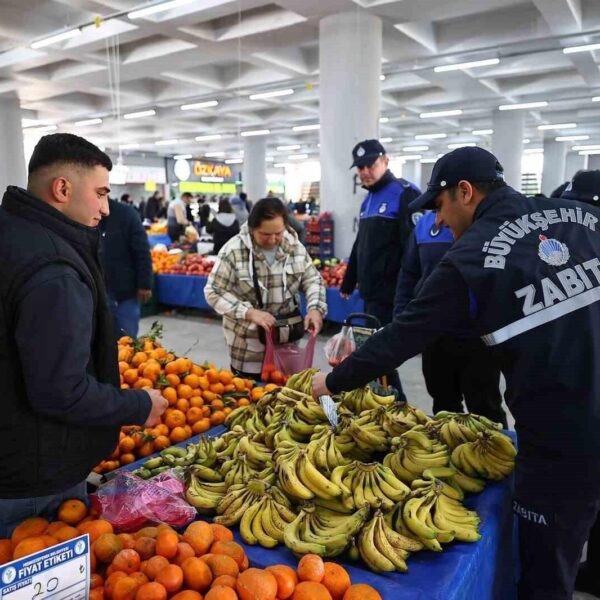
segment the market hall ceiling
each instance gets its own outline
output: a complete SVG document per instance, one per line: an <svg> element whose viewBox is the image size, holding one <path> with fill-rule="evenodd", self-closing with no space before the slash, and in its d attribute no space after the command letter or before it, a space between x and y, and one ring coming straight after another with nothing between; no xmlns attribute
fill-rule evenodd
<svg viewBox="0 0 600 600"><path fill-rule="evenodd" d="M279 162L290 152L276 147L300 145L298 151L318 158L319 131L313 127L319 120L319 19L340 12L367 12L383 18L383 63L372 67L382 73L380 135L394 153L416 144L415 135L442 132L448 137L430 141L424 155L434 156L455 142L490 144L490 131L493 112L501 105L528 102L549 103L526 111L526 134L530 147L540 146L543 135L583 136L573 144L600 144L600 1L594 0L195 0L146 16L134 17L132 11L160 3L129 0L0 0L0 96L18 94L30 138L49 130L78 132L110 150L125 145L130 150L170 154L224 152L224 157L238 157L243 146L241 132L268 128L267 153ZM490 64L440 72L436 67L481 60ZM75 35L45 46L46 38L76 29ZM539 130L539 125L576 124L558 132ZM463 113L423 119L420 114L449 110ZM250 95L281 92L273 97L250 99ZM562 52L581 45L591 48L576 52ZM128 117L117 123L116 110ZM195 141L198 136L211 136L216 139ZM309 130L296 131L292 128L307 125Z"/></svg>

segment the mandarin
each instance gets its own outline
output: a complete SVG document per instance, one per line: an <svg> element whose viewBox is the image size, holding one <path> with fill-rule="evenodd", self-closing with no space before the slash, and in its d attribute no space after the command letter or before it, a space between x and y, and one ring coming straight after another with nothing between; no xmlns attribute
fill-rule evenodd
<svg viewBox="0 0 600 600"><path fill-rule="evenodd" d="M286 565L274 565L266 567L266 571L270 572L276 578L278 587L277 596L280 600L285 600L292 595L298 583L298 578L294 569Z"/></svg>
<svg viewBox="0 0 600 600"><path fill-rule="evenodd" d="M239 575L236 584L236 590L240 600L276 600L278 586L275 577L267 571L254 568L250 568Z"/></svg>
<svg viewBox="0 0 600 600"><path fill-rule="evenodd" d="M372 586L365 584L354 584L346 591L343 597L343 600L382 600L381 596Z"/></svg>
<svg viewBox="0 0 600 600"><path fill-rule="evenodd" d="M320 583L312 581L305 581L298 584L292 596L292 600L332 600L332 596L325 586Z"/></svg>
<svg viewBox="0 0 600 600"><path fill-rule="evenodd" d="M323 578L325 570L323 561L321 557L315 554L306 554L300 560L297 569L298 577L300 581L306 581L321 582Z"/></svg>
<svg viewBox="0 0 600 600"><path fill-rule="evenodd" d="M209 588L213 579L210 567L203 561L198 558L190 557L183 562L181 566L183 573L186 587L198 591L203 592Z"/></svg>

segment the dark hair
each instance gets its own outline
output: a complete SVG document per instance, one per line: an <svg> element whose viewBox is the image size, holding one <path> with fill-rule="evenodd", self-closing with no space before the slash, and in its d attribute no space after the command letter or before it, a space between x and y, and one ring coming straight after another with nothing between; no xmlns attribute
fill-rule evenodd
<svg viewBox="0 0 600 600"><path fill-rule="evenodd" d="M219 202L218 208L218 212L221 213L232 213L233 211L230 203L228 199L221 199Z"/></svg>
<svg viewBox="0 0 600 600"><path fill-rule="evenodd" d="M240 192L239 197L242 201L245 201L247 198L247 193L243 192Z"/></svg>
<svg viewBox="0 0 600 600"><path fill-rule="evenodd" d="M506 182L501 180L494 180L496 181L474 182L470 182L473 187L480 193L484 195L484 196L495 190L503 188L507 186ZM447 189L452 195L454 198L454 193L458 186L453 186Z"/></svg>
<svg viewBox="0 0 600 600"><path fill-rule="evenodd" d="M121 202L128 202L129 198L130 198L130 194L126 193L122 195L120 199Z"/></svg>
<svg viewBox="0 0 600 600"><path fill-rule="evenodd" d="M29 175L42 168L57 164L70 164L87 167L104 166L109 172L113 167L110 157L92 143L82 137L67 133L57 133L42 137L34 148L28 167Z"/></svg>
<svg viewBox="0 0 600 600"><path fill-rule="evenodd" d="M182 199L184 197L190 197L190 198L194 196L189 192L183 192L181 195Z"/></svg>
<svg viewBox="0 0 600 600"><path fill-rule="evenodd" d="M259 200L253 207L248 218L248 227L251 229L256 229L266 220L271 220L280 217L283 219L285 227L288 228L288 212L284 204L279 198L273 197L269 197Z"/></svg>

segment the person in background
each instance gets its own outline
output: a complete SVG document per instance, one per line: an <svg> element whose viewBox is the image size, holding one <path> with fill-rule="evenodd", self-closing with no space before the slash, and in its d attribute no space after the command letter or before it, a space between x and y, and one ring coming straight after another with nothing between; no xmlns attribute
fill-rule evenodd
<svg viewBox="0 0 600 600"><path fill-rule="evenodd" d="M0 538L8 538L19 521L36 516L52 517L64 498L87 498L85 480L92 469L112 452L118 442L120 428L125 425L155 426L168 405L159 390L120 390L117 351L99 257L99 222L108 215L110 157L82 137L64 133L43 136L34 149L29 163L27 190L9 185L0 206L0 301L3 309L0 324L0 371L2 378L2 411L0 443Z"/></svg>
<svg viewBox="0 0 600 600"><path fill-rule="evenodd" d="M120 199L121 202L126 204L133 205L133 200L132 202L130 194L127 193L123 193Z"/></svg>
<svg viewBox="0 0 600 600"><path fill-rule="evenodd" d="M188 225L185 229L184 236L181 241L171 244L169 248L172 249L179 249L184 252L193 253L197 253L198 250L197 245L200 237L196 228L192 225Z"/></svg>
<svg viewBox="0 0 600 600"><path fill-rule="evenodd" d="M249 213L246 206L246 201L243 201L240 197L236 195L232 195L229 201L234 213L238 223L240 227L247 222Z"/></svg>
<svg viewBox="0 0 600 600"><path fill-rule="evenodd" d="M224 332L229 351L232 369L239 375L259 380L266 346L260 341L259 328L269 331L276 323L276 319L298 314L301 324L297 295L303 293L307 302L307 314L304 320L304 328L316 334L321 330L327 309L325 285L304 246L299 242L295 233L287 227L288 212L284 204L278 198L265 198L254 204L247 223L242 226L239 234L229 240L221 250L205 289L206 300L223 319Z"/></svg>
<svg viewBox="0 0 600 600"><path fill-rule="evenodd" d="M442 337L428 345L422 354L422 370L427 390L433 400L433 414L440 411L463 412L463 396L468 411L486 417L507 427L506 415L501 406L502 398L499 387L500 371L493 361L488 347L477 337L461 337L449 335ZM402 260L402 267L398 277L394 308L394 319L398 319L454 242L452 233L448 227L436 225L436 213L430 210L418 221L408 241Z"/></svg>
<svg viewBox="0 0 600 600"><path fill-rule="evenodd" d="M288 221L289 225L296 233L300 242L304 245L306 234L305 225L295 217L289 202L287 206L288 212Z"/></svg>
<svg viewBox="0 0 600 600"><path fill-rule="evenodd" d="M227 199L222 199L219 203L218 212L214 219L206 225L206 229L207 233L212 234L214 245L213 254L218 254L221 249L229 240L240 232L240 227L233 212L231 205Z"/></svg>
<svg viewBox="0 0 600 600"><path fill-rule="evenodd" d="M195 219L194 218L192 209L191 204L192 204L193 196L190 195L190 201L186 203L186 217L189 223L193 224Z"/></svg>
<svg viewBox="0 0 600 600"><path fill-rule="evenodd" d="M207 197L203 195L199 197L198 204L199 202L198 214L199 226L200 230L208 224L210 218L211 210L206 198Z"/></svg>
<svg viewBox="0 0 600 600"><path fill-rule="evenodd" d="M186 212L187 208L191 201L192 195L188 192L184 192L181 197L171 201L169 204L167 212L167 233L173 242L178 242L180 238L184 233L186 227L190 224L187 218Z"/></svg>
<svg viewBox="0 0 600 600"><path fill-rule="evenodd" d="M242 191L239 195L240 198L244 204L248 213L250 213L250 212L252 208L252 203L248 198L246 193Z"/></svg>
<svg viewBox="0 0 600 600"><path fill-rule="evenodd" d="M102 250L101 256L104 269L109 305L113 316L116 339L126 334L137 339L141 312L141 304L149 301L152 296L152 264L148 239L144 228L134 207L125 203L109 200L109 215L103 218L99 226L101 234Z"/></svg>
<svg viewBox="0 0 600 600"><path fill-rule="evenodd" d="M145 214L145 218L152 222L156 222L158 219L158 215L160 208L160 195L158 191L155 191L152 196L149 197L146 205Z"/></svg>
<svg viewBox="0 0 600 600"><path fill-rule="evenodd" d="M145 217L146 209L146 201L143 197L137 207L138 212L141 220L144 221Z"/></svg>
<svg viewBox="0 0 600 600"><path fill-rule="evenodd" d="M378 140L372 139L357 143L352 152L352 167L356 167L358 176L368 193L361 206L359 230L351 252L346 273L339 292L345 298L350 297L357 285L365 304L365 312L378 318L382 326L392 322L395 291L403 253L413 228L408 204L419 195L420 191L416 185L402 178L396 178L388 168L389 160L384 147ZM405 399L397 370L387 373L388 383L398 390L400 399Z"/></svg>

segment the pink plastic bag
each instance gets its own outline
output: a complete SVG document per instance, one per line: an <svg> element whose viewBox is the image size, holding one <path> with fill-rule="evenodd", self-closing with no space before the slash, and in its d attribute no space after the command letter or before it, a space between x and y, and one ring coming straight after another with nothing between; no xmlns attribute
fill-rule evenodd
<svg viewBox="0 0 600 600"><path fill-rule="evenodd" d="M357 348L356 346L353 334L352 327L348 326L343 326L340 332L328 340L324 348L325 354L329 364L334 367L338 365Z"/></svg>
<svg viewBox="0 0 600 600"><path fill-rule="evenodd" d="M100 517L110 522L117 531L136 531L147 523L164 523L176 528L181 528L196 518L197 513L196 509L188 504L183 497L183 484L173 476L166 473L161 475L159 479L144 480L137 477L128 472L122 472L101 487L90 498L93 508L99 513Z"/></svg>
<svg viewBox="0 0 600 600"><path fill-rule="evenodd" d="M269 380L272 373L279 371L282 375L286 377L312 367L314 358L314 351L317 337L316 334L311 334L305 347L303 348L296 342L274 345L270 331L266 336L266 347L262 371L262 375L263 381ZM279 384L284 382L272 381Z"/></svg>

